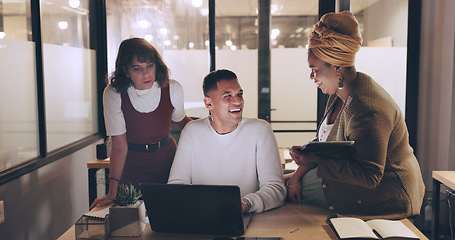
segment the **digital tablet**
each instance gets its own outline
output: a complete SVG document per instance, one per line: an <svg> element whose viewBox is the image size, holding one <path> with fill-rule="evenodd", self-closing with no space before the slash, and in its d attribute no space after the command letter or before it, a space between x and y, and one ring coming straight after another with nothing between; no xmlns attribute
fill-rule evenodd
<svg viewBox="0 0 455 240"><path fill-rule="evenodd" d="M310 142L302 146L300 149L301 152L313 152L330 153L334 153L339 151L342 152L346 152L346 151L351 149L355 142L353 141L330 141L320 142L314 141L316 142Z"/></svg>

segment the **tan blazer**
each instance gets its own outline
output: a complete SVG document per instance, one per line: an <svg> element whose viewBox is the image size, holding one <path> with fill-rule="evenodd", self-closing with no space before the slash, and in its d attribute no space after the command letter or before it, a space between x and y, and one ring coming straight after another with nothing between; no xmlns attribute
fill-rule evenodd
<svg viewBox="0 0 455 240"><path fill-rule="evenodd" d="M398 219L418 215L423 201L425 188L418 162L409 143L407 127L400 109L388 93L368 75L359 72L353 88L334 124L327 141L355 141L352 156L343 158L325 158L319 163L317 173L322 180L322 186L331 210L336 213L344 215L355 215L365 219L376 218ZM331 111L335 101L342 101L335 95L331 95L328 100L325 116Z"/></svg>

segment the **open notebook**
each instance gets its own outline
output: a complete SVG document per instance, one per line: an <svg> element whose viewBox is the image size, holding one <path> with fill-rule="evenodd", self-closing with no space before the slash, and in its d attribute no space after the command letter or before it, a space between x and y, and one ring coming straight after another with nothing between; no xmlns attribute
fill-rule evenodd
<svg viewBox="0 0 455 240"><path fill-rule="evenodd" d="M331 218L330 221L331 226L334 230L337 235L339 239L419 239L419 237L414 233L405 225L401 221L395 220L376 219L364 221L362 219L350 217L341 217L339 218Z"/></svg>
<svg viewBox="0 0 455 240"><path fill-rule="evenodd" d="M96 207L89 212L83 215L92 219L97 220L104 221L106 217L109 213L109 207L101 208Z"/></svg>
<svg viewBox="0 0 455 240"><path fill-rule="evenodd" d="M207 234L233 236L238 236L243 235L251 217L250 213L246 215L242 214L240 190L238 186L202 185L159 184L143 183L140 186L152 231L158 232Z"/></svg>

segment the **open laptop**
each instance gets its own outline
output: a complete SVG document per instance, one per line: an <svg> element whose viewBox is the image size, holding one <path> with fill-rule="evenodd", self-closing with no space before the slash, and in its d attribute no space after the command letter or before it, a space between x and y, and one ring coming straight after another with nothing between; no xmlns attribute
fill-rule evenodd
<svg viewBox="0 0 455 240"><path fill-rule="evenodd" d="M154 232L182 233L224 235L229 236L238 236L243 235L251 217L251 214L242 215L240 190L238 186L214 185L192 185L170 184L140 183L140 185L151 228Z"/></svg>

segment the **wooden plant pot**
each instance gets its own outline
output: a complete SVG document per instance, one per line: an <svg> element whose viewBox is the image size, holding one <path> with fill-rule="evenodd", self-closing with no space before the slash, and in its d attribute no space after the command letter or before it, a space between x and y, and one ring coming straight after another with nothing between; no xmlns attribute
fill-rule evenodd
<svg viewBox="0 0 455 240"><path fill-rule="evenodd" d="M146 225L146 213L145 206L142 200L139 200L137 204L133 206L127 206L125 207L119 206L109 207L110 236L124 236L133 237L140 236L145 229Z"/></svg>

